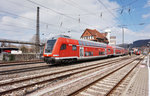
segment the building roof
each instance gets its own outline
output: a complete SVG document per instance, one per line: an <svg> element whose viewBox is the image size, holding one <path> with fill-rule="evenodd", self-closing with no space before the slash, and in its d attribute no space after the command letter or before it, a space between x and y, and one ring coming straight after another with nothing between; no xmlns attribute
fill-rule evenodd
<svg viewBox="0 0 150 96"><path fill-rule="evenodd" d="M95 34L96 38L103 38L101 39L105 38L105 32L104 34L102 33L101 33L95 29L94 30L90 29L86 29L85 31L87 31L92 35L94 36Z"/></svg>
<svg viewBox="0 0 150 96"><path fill-rule="evenodd" d="M100 33L105 37L106 37L108 33L106 31L105 33Z"/></svg>
<svg viewBox="0 0 150 96"><path fill-rule="evenodd" d="M89 32L93 37L94 35L97 40L99 39L99 40L103 39L105 43L108 43L108 39L106 38L107 34L108 33L101 33L95 29L89 29L87 28L81 36L82 38L85 32Z"/></svg>

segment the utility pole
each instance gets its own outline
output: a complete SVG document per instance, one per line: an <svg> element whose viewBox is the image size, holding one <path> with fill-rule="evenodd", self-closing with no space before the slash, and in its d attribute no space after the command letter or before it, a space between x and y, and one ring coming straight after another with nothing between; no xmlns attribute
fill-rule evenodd
<svg viewBox="0 0 150 96"><path fill-rule="evenodd" d="M122 26L122 42L124 48L124 28Z"/></svg>
<svg viewBox="0 0 150 96"><path fill-rule="evenodd" d="M40 51L40 40L39 27L39 9L41 8L37 7L37 15L36 28L36 53L39 53Z"/></svg>

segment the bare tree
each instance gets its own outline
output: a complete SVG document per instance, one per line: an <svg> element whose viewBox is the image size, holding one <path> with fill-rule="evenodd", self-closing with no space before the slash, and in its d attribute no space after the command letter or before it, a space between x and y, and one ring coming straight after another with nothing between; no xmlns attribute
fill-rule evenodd
<svg viewBox="0 0 150 96"><path fill-rule="evenodd" d="M28 53L28 47L24 45L22 45L21 44L20 49L23 53Z"/></svg>
<svg viewBox="0 0 150 96"><path fill-rule="evenodd" d="M31 45L30 47L30 51L31 53L35 53L36 51L36 46L35 45ZM30 38L30 42L31 42L35 43L36 39L36 35L33 35L31 39Z"/></svg>

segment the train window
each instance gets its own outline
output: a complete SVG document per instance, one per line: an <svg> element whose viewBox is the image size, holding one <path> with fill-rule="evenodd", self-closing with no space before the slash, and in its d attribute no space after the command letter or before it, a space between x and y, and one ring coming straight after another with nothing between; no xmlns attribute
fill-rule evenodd
<svg viewBox="0 0 150 96"><path fill-rule="evenodd" d="M62 44L61 46L61 50L65 50L66 48L66 44Z"/></svg>
<svg viewBox="0 0 150 96"><path fill-rule="evenodd" d="M83 40L82 44L85 45L85 42Z"/></svg>
<svg viewBox="0 0 150 96"><path fill-rule="evenodd" d="M93 56L93 52L91 52L91 56Z"/></svg>
<svg viewBox="0 0 150 96"><path fill-rule="evenodd" d="M86 41L85 43L85 47L87 45Z"/></svg>
<svg viewBox="0 0 150 96"><path fill-rule="evenodd" d="M77 50L77 46L76 45L72 45L72 50L75 51Z"/></svg>
<svg viewBox="0 0 150 96"><path fill-rule="evenodd" d="M82 46L82 41L78 41L80 46L81 44Z"/></svg>
<svg viewBox="0 0 150 96"><path fill-rule="evenodd" d="M89 56L93 56L93 52L89 52Z"/></svg>
<svg viewBox="0 0 150 96"><path fill-rule="evenodd" d="M89 42L87 42L87 46L89 46Z"/></svg>
<svg viewBox="0 0 150 96"><path fill-rule="evenodd" d="M45 52L46 53L51 53L55 44L56 40L48 40L46 45Z"/></svg>
<svg viewBox="0 0 150 96"><path fill-rule="evenodd" d="M89 52L85 52L85 56L88 56L89 54Z"/></svg>
<svg viewBox="0 0 150 96"><path fill-rule="evenodd" d="M91 56L91 52L89 52L89 56Z"/></svg>
<svg viewBox="0 0 150 96"><path fill-rule="evenodd" d="M90 46L92 46L92 43L90 43Z"/></svg>
<svg viewBox="0 0 150 96"><path fill-rule="evenodd" d="M108 48L108 52L111 52L110 48L109 50Z"/></svg>
<svg viewBox="0 0 150 96"><path fill-rule="evenodd" d="M106 53L104 52L99 52L99 55L104 55Z"/></svg>

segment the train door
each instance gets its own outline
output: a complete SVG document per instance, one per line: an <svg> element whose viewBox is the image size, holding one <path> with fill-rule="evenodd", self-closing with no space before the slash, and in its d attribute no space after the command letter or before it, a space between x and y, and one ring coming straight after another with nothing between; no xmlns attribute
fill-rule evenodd
<svg viewBox="0 0 150 96"><path fill-rule="evenodd" d="M79 50L80 54L80 57L83 57L84 55L84 47L80 47L80 52Z"/></svg>
<svg viewBox="0 0 150 96"><path fill-rule="evenodd" d="M115 49L113 49L113 55L115 55Z"/></svg>
<svg viewBox="0 0 150 96"><path fill-rule="evenodd" d="M107 55L107 48L105 48L105 55Z"/></svg>

